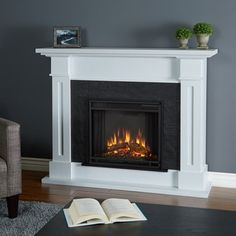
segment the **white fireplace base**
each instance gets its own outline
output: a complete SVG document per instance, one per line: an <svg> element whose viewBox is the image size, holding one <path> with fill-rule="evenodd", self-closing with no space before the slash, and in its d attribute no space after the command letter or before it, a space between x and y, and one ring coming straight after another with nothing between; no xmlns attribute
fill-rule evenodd
<svg viewBox="0 0 236 236"><path fill-rule="evenodd" d="M50 173L54 173L54 176L46 177L42 178L42 183L49 184L67 185L74 186L86 187L101 188L119 190L123 190L140 192L164 194L186 196L205 198L207 198L209 194L211 187L211 183L207 179L207 167L201 176L205 176L205 187L199 190L186 188L182 189L178 187L178 179L179 171L174 170L170 170L167 172L145 171L141 170L136 170L112 168L96 167L86 166L82 166L81 163L77 163L73 162L69 165L66 163L61 163L50 162ZM188 183L191 187L194 176L188 176ZM71 170L71 178L67 178L70 174L66 175L66 168L69 173Z"/></svg>
<svg viewBox="0 0 236 236"><path fill-rule="evenodd" d="M115 49L93 48L71 49L58 49L47 48L43 49L36 49L36 52L46 56L51 57L51 73L53 84L53 159L50 164L49 177L43 178L43 183L74 185L79 186L116 189L156 193L191 196L198 197L207 197L209 193L211 186L207 177L206 150L206 102L207 80L207 59L217 54L217 49L207 50L154 49ZM170 170L167 172L163 172L109 168L81 166L81 163L73 163L71 156L71 117L70 86L71 80L92 81L110 81L160 83L180 83L181 90L180 125L181 130L180 135L180 170Z"/></svg>

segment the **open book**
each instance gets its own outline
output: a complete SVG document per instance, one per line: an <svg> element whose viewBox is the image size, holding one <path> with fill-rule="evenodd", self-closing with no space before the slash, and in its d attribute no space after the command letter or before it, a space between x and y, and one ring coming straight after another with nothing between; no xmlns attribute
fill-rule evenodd
<svg viewBox="0 0 236 236"><path fill-rule="evenodd" d="M97 200L90 198L83 198L81 199L74 199L71 204L71 205L68 209L64 209L65 218L66 218L68 226L71 227L91 225L98 224L111 224L117 222L143 221L147 220L146 218L139 209L135 203L131 203L128 199L117 199L113 198L105 200L100 204Z"/></svg>

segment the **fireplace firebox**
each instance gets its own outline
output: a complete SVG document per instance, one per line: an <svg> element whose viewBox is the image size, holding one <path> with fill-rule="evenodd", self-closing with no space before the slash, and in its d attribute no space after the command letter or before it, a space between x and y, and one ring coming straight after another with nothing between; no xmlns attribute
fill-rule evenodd
<svg viewBox="0 0 236 236"><path fill-rule="evenodd" d="M90 148L88 157L84 164L90 165L139 169L161 170L160 160L161 156L161 103L126 102L104 101L89 101L89 146Z"/></svg>

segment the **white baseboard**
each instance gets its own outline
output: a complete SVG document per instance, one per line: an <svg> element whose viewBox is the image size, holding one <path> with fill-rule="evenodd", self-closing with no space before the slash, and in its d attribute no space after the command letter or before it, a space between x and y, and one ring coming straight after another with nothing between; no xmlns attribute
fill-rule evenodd
<svg viewBox="0 0 236 236"><path fill-rule="evenodd" d="M236 188L236 173L212 172L208 172L208 176L210 181L211 181L213 186L220 187L232 188Z"/></svg>
<svg viewBox="0 0 236 236"><path fill-rule="evenodd" d="M25 170L39 171L48 172L49 170L49 162L52 160L48 159L40 158L22 157L21 159L22 163L22 169Z"/></svg>
<svg viewBox="0 0 236 236"><path fill-rule="evenodd" d="M232 188L236 188L236 173L213 172L208 172L208 176L210 181L211 181L213 186L220 187ZM50 159L38 158L22 157L22 168L23 170L42 171L48 172L49 170L49 162L51 161Z"/></svg>

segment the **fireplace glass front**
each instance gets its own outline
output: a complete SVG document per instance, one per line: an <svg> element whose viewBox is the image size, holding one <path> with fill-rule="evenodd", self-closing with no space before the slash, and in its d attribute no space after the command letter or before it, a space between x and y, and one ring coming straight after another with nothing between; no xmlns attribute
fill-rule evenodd
<svg viewBox="0 0 236 236"><path fill-rule="evenodd" d="M104 101L90 101L89 106L89 127L90 125L89 133L89 156L84 165L91 165L108 167L129 168L138 169L161 170L160 162L161 154L161 103L124 102Z"/></svg>

